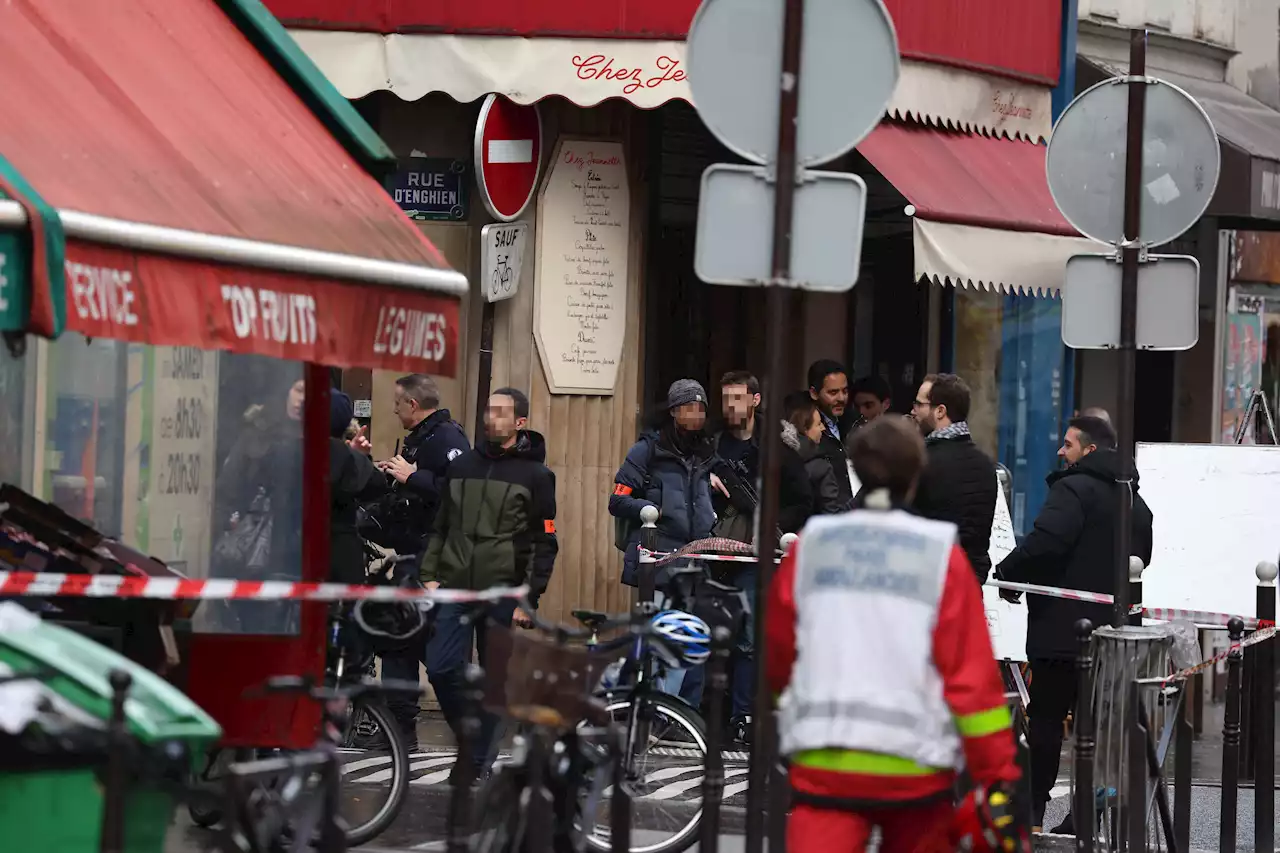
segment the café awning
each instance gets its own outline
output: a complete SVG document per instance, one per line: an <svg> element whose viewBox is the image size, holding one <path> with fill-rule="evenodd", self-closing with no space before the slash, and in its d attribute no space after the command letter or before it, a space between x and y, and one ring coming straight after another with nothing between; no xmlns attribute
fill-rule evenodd
<svg viewBox="0 0 1280 853"><path fill-rule="evenodd" d="M330 364L454 374L460 298L468 285L396 206L365 167L392 160L391 152L340 98L257 0L134 0L128 3L83 3L78 0L17 0L0 8L0 209L0 253L8 282L0 314L4 327L54 336L64 327L91 337L229 350ZM33 283L26 295L12 283L15 269Z"/></svg>
<svg viewBox="0 0 1280 853"><path fill-rule="evenodd" d="M858 146L858 150L911 204L916 278L925 277L940 283L1043 294L1055 293L1060 287L1067 258L1076 253L1105 251L1104 247L1080 236L1062 217L1049 192L1045 170L1045 147L1034 143L937 130L885 120Z"/></svg>
<svg viewBox="0 0 1280 853"><path fill-rule="evenodd" d="M494 92L526 105L554 95L585 108L614 97L648 110L675 99L691 102L684 40L654 39L529 37L440 33L392 33L291 29L294 39L344 96L355 99L383 89L411 102L433 92L444 92L460 102L470 102ZM889 116L985 134L1037 140L1047 138L1050 130L1050 93L1048 87L904 58L899 82L888 106Z"/></svg>

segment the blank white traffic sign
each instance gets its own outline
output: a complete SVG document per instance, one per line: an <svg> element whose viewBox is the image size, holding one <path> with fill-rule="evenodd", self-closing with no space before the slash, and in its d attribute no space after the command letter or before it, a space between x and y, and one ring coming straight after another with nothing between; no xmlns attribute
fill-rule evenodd
<svg viewBox="0 0 1280 853"><path fill-rule="evenodd" d="M710 284L759 286L768 282L771 275L775 184L767 180L766 167L716 163L704 172L700 192L694 264L697 277ZM866 192L862 178L850 173L805 171L796 186L792 224L791 284L808 291L845 292L855 285L859 271Z"/></svg>
<svg viewBox="0 0 1280 853"><path fill-rule="evenodd" d="M1199 262L1195 257L1184 255L1148 255L1148 262L1139 265L1137 293L1136 344L1138 349L1179 351L1193 347L1198 339L1199 324L1198 311ZM1065 345L1078 349L1117 349L1120 341L1121 264L1108 254L1078 254L1068 259L1063 287L1062 338Z"/></svg>

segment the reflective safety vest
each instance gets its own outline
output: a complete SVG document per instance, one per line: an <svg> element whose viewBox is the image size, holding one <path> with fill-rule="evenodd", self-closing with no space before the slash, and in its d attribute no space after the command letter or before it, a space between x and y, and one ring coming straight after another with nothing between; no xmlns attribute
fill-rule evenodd
<svg viewBox="0 0 1280 853"><path fill-rule="evenodd" d="M923 768L958 769L962 762L962 742L951 711L944 697L944 684L933 659L934 633L952 551L958 536L955 524L919 518L900 510L865 510L810 519L797 546L794 592L796 615L796 657L789 684L779 703L780 748L786 755L821 750L845 750L903 759Z"/></svg>

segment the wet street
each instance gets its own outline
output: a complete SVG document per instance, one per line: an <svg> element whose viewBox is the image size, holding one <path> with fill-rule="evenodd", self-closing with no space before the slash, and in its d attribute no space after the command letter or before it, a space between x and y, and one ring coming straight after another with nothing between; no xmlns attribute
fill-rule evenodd
<svg viewBox="0 0 1280 853"><path fill-rule="evenodd" d="M405 805L391 828L360 850L372 851L444 850L449 792L448 778L455 757L448 731L439 721L427 719L419 727L420 749L411 756L411 780ZM647 768L644 795L633 803L637 836L655 837L654 829L671 828L674 820L686 819L700 804L701 766L688 751L677 747L656 747L652 765ZM1221 754L1221 706L1210 706L1203 737L1195 743L1192 809L1192 850L1217 849L1220 804ZM376 808L384 799L386 756L353 752L344 757L344 789L348 810ZM725 751L726 786L722 810L722 850L731 853L740 848L745 815L748 763L745 751ZM164 853L212 853L223 850L219 831L193 826L184 809L179 811ZM1243 785L1239 793L1237 848L1241 853L1255 853L1253 821L1253 791ZM1070 750L1064 747L1060 777L1045 819L1047 827L1054 827L1067 812L1070 796Z"/></svg>

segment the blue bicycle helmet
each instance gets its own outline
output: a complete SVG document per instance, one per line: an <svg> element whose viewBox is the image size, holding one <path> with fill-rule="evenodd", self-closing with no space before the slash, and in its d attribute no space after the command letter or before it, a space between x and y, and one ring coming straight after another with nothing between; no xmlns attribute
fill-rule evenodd
<svg viewBox="0 0 1280 853"><path fill-rule="evenodd" d="M651 621L651 625L663 639L663 644L654 648L669 666L680 668L696 666L705 662L710 656L711 633L708 624L702 619L687 612L676 610L666 610L655 615ZM679 655L677 659L670 659L671 654Z"/></svg>

